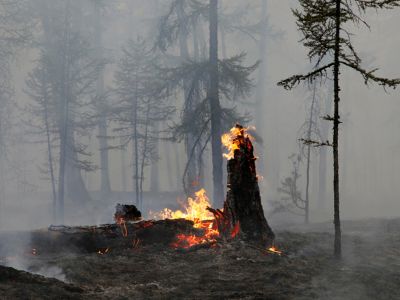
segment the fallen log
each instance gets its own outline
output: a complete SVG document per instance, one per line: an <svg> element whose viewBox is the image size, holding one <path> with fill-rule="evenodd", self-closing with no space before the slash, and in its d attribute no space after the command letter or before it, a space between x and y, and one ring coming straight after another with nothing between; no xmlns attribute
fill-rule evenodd
<svg viewBox="0 0 400 300"><path fill-rule="evenodd" d="M174 242L177 233L197 235L203 235L202 229L193 228L193 222L185 219L167 219L157 221L151 220L136 222L125 222L118 224L105 224L97 226L78 226L74 227L66 226L55 226L51 225L47 230L41 230L32 232L31 237L31 242L32 248L35 248L38 254L42 253L77 252L82 253L103 252L107 249L129 249L136 248L140 245L151 245L158 244L167 246Z"/></svg>

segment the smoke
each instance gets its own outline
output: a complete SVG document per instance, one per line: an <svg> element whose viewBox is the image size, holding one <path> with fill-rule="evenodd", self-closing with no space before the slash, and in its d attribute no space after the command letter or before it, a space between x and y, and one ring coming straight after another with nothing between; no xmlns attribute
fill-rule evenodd
<svg viewBox="0 0 400 300"><path fill-rule="evenodd" d="M50 278L54 278L67 283L65 272L58 266L43 265L43 262L32 262L30 259L18 256L15 257L10 257L5 260L4 266L11 267L15 269L28 272L46 277Z"/></svg>

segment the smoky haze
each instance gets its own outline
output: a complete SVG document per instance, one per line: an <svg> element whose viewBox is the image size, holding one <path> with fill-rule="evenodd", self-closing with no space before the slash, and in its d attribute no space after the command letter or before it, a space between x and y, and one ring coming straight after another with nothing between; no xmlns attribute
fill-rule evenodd
<svg viewBox="0 0 400 300"><path fill-rule="evenodd" d="M78 101L70 107L74 122L74 150L82 168L67 169L64 224L97 224L111 222L116 202L137 204L136 168L140 162L135 161L135 142L125 138L133 132L125 132L128 105L121 102L132 92L121 93L126 88L139 82L149 89L147 82L156 85L152 78L129 78L127 54L130 41L146 44L144 53L156 53L148 60L162 61L159 73L182 63L179 41L161 50L155 46L160 30L160 19L169 12L169 1L116 0L112 1L88 0L20 0L19 11L28 28L21 29L19 19L5 24L23 37L20 30L27 30L25 41L4 49L0 65L10 75L2 77L0 135L0 230L31 229L42 228L62 221L54 219L52 188L45 131L37 129L44 116L31 108L34 102L32 88L28 83L29 76L42 61L51 60L56 65L45 80L54 85L62 82L60 53L66 51L63 36L67 30L71 39L69 59L80 58L71 68L77 87L86 88L82 93L70 98ZM288 92L276 83L291 75L310 71L310 65L291 11L297 5L296 1L220 0L221 25L219 35L219 58L224 59L243 53L247 54L241 63L248 67L260 60L258 67L249 74L253 84L249 92L227 101L222 95L221 105L246 115L246 125L254 125L262 143L254 143L259 158L257 167L263 178L260 184L264 209L273 224L281 221L302 222L301 218L285 213L273 213L273 202L279 201L283 194L278 191L283 180L292 174L292 162L288 157L299 152L300 129L307 118L311 92L307 84ZM398 89L385 91L377 85L365 86L362 77L343 69L341 83L341 123L339 149L341 184L341 214L343 219L352 219L399 216L400 169L400 139L398 135L400 106ZM186 197L182 179L187 161L187 141L183 138L172 139L173 129L182 122L184 107L184 90L177 90L152 104L157 114L151 121L153 134L146 151L153 154L147 158L141 176L143 215L166 207L177 208ZM399 44L400 10L395 9L377 13L371 12L366 16L370 29L361 24L348 29L355 33L352 39L367 68L379 67L378 74L393 78L400 77ZM315 222L331 220L333 212L332 167L332 149L327 149L325 160L321 159L321 150L316 148L311 150L310 221ZM208 59L208 26L200 21L195 32L187 35L189 61ZM204 148L200 176L195 176L195 189L205 187L211 199L213 194L211 147L209 141ZM330 81L317 85L317 98L320 116L331 113L332 94ZM54 182L58 198L61 143L56 131L56 120L50 132L55 178ZM108 153L108 172L110 191L103 187L101 151ZM305 192L305 161L299 165L299 191ZM99 133L102 113L106 110L106 134ZM93 58L99 58L98 70L92 65ZM327 124L329 135L325 138L331 140L331 125ZM230 128L235 122L227 123L222 128ZM76 33L81 38L76 42L72 42ZM144 118L145 110L139 110L140 118ZM107 150L99 144L106 141ZM58 98L52 91L49 97ZM9 9L4 3L1 9ZM121 84L126 77L126 86ZM168 111L168 116L159 116Z"/></svg>

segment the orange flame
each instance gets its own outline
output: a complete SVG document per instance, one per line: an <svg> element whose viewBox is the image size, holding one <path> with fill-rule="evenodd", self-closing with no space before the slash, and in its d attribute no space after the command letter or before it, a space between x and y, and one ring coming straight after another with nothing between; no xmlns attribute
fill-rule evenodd
<svg viewBox="0 0 400 300"><path fill-rule="evenodd" d="M128 235L128 231L126 225L125 219L123 218L118 218L116 221L117 224L120 225L121 230L123 237L127 237Z"/></svg>
<svg viewBox="0 0 400 300"><path fill-rule="evenodd" d="M273 246L269 248L268 247L267 251L275 254L282 255L282 251L280 251L274 246Z"/></svg>
<svg viewBox="0 0 400 300"><path fill-rule="evenodd" d="M237 236L239 234L240 230L240 225L239 220L234 226L231 232L231 238L233 238Z"/></svg>
<svg viewBox="0 0 400 300"><path fill-rule="evenodd" d="M229 132L222 135L221 140L222 143L224 147L226 147L229 152L230 153L224 153L223 156L229 160L234 158L234 154L235 150L240 149L241 139L241 138L246 137L250 139L254 139L253 138L248 132L249 130L253 130L256 128L252 127L242 127L236 126L232 128L231 128Z"/></svg>
<svg viewBox="0 0 400 300"><path fill-rule="evenodd" d="M171 209L165 208L159 213L152 214L152 217L159 219L179 219L181 218L193 221L196 228L202 228L199 224L203 220L208 220L213 219L213 214L207 210L207 207L210 207L211 205L206 193L205 189L202 189L195 193L195 198L188 197L188 204L185 208L185 212L181 211L182 210L172 211Z"/></svg>
<svg viewBox="0 0 400 300"><path fill-rule="evenodd" d="M171 246L175 248L189 248L195 245L215 242L219 236L219 232L214 222L214 215L206 209L211 206L209 199L204 188L195 193L195 198L189 197L187 206L185 207L184 211L179 210L173 211L167 208L158 213L151 213L152 217L159 219L176 219L183 218L194 222L194 228L203 229L204 233L200 236L194 235L177 234L176 241Z"/></svg>

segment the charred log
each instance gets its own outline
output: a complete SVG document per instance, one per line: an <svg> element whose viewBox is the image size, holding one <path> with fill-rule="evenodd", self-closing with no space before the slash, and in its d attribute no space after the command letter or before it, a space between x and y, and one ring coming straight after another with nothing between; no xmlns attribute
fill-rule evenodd
<svg viewBox="0 0 400 300"><path fill-rule="evenodd" d="M117 204L116 207L116 211L114 215L114 219L118 222L122 220L127 221L136 221L140 220L142 216L140 211L139 211L135 205L129 205Z"/></svg>
<svg viewBox="0 0 400 300"><path fill-rule="evenodd" d="M44 252L49 253L69 252L106 254L108 251L112 252L117 250L132 249L136 248L140 246L155 245L169 246L175 241L177 233L196 235L203 235L202 230L193 227L193 222L185 219L180 219L170 220L168 219L156 221L126 222L119 224L107 224L96 226L81 226L77 227L59 226L51 226L46 230L35 231L31 235L31 244L37 251L39 255Z"/></svg>

